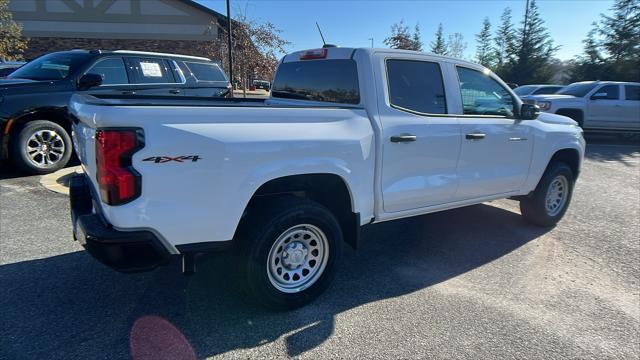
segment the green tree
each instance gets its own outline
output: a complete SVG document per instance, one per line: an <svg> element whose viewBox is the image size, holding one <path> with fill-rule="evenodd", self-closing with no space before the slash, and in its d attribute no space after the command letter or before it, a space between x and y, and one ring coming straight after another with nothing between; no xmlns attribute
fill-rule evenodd
<svg viewBox="0 0 640 360"><path fill-rule="evenodd" d="M22 37L22 27L14 21L11 12L9 12L8 7L9 0L0 0L0 59L15 60L22 59L22 55L27 47L27 40Z"/></svg>
<svg viewBox="0 0 640 360"><path fill-rule="evenodd" d="M603 37L602 48L608 54L606 76L607 80L640 81L640 0L616 0L612 9L613 16L601 15L602 18L599 29L599 34Z"/></svg>
<svg viewBox="0 0 640 360"><path fill-rule="evenodd" d="M614 62L625 60L638 56L640 51L640 0L617 0L612 8L613 12L613 16L602 15L601 26L598 31L604 37L602 45Z"/></svg>
<svg viewBox="0 0 640 360"><path fill-rule="evenodd" d="M544 21L539 11L536 0L531 0L524 19L522 27L518 29L516 43L519 48L515 58L510 63L508 69L505 69L505 78L509 81L519 84L542 83L548 82L554 74L550 65L554 55L560 47L555 46L544 24Z"/></svg>
<svg viewBox="0 0 640 360"><path fill-rule="evenodd" d="M493 48L495 63L495 71L499 76L504 76L505 70L508 70L505 67L515 58L516 48L515 44L516 38L515 30L512 22L511 9L507 7L504 10L501 16L500 24L496 31L494 39L494 48Z"/></svg>
<svg viewBox="0 0 640 360"><path fill-rule="evenodd" d="M410 49L413 47L411 35L408 28L404 23L402 19L400 22L392 25L391 30L391 36L384 39L383 43L393 49Z"/></svg>
<svg viewBox="0 0 640 360"><path fill-rule="evenodd" d="M434 41L432 41L430 45L431 45L430 50L433 54L443 55L447 55L447 45L445 41L443 30L443 26L442 23L440 23L436 32Z"/></svg>
<svg viewBox="0 0 640 360"><path fill-rule="evenodd" d="M392 25L391 30L391 36L383 40L383 43L393 49L400 49L422 51L422 44L419 24L415 24L413 35L409 30L408 26L404 24L403 20Z"/></svg>
<svg viewBox="0 0 640 360"><path fill-rule="evenodd" d="M421 39L421 35L420 28L418 23L415 24L413 35L412 33L412 38L411 42L412 50L419 51L423 51L423 44Z"/></svg>
<svg viewBox="0 0 640 360"><path fill-rule="evenodd" d="M598 24L594 22L593 27L588 33L586 38L583 40L584 48L583 54L577 57L571 70L570 71L570 79L572 82L588 80L594 80L601 79L605 72L607 67L604 59L601 53L598 40L596 37L599 32Z"/></svg>
<svg viewBox="0 0 640 360"><path fill-rule="evenodd" d="M492 43L491 24L488 17L484 17L482 28L479 34L475 35L477 43L476 48L476 61L480 64L486 67L492 67L494 64L494 57L492 51Z"/></svg>

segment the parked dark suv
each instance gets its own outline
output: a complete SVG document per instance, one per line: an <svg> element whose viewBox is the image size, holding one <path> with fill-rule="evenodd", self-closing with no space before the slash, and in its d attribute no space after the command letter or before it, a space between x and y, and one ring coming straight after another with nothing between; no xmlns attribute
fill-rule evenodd
<svg viewBox="0 0 640 360"><path fill-rule="evenodd" d="M74 92L81 91L97 95L102 94L145 97L145 95L174 97L226 97L230 95L230 84L227 77L218 65L207 58L166 54L128 51L72 50L44 55L24 65L0 81L0 159L9 158L19 167L31 173L42 174L53 172L63 167L70 159L72 152L72 143L70 137L70 122L67 112L67 103Z"/></svg>

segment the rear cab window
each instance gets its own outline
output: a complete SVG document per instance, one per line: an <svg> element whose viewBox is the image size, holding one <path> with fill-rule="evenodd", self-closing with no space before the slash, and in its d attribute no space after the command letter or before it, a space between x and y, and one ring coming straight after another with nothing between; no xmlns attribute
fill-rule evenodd
<svg viewBox="0 0 640 360"><path fill-rule="evenodd" d="M292 99L344 104L360 104L360 98L357 65L353 59L330 59L306 60L283 62L279 65L272 86L271 97L282 99Z"/></svg>
<svg viewBox="0 0 640 360"><path fill-rule="evenodd" d="M442 74L439 64L435 62L416 60L394 59L386 59L386 65L389 94L389 101L392 107L400 110L420 113L421 114L446 114L447 110L444 86Z"/></svg>

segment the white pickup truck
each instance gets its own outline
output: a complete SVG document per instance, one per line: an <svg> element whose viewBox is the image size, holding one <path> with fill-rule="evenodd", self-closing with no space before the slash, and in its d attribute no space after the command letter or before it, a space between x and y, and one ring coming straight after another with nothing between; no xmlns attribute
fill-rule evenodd
<svg viewBox="0 0 640 360"><path fill-rule="evenodd" d="M403 50L338 48L332 47L291 53L280 61L268 100L210 100L74 95L69 106L74 120L73 138L85 173L72 178L70 197L75 238L98 260L120 271L146 271L166 262L173 255L182 256L184 272L195 271L195 254L226 249L235 256L243 287L264 304L275 308L293 308L311 301L327 287L337 269L343 241L357 247L361 226L506 198L519 199L524 219L539 226L554 226L567 210L584 155L585 144L580 127L572 119L554 114L539 114L535 105L523 104L497 76L479 65L450 58Z"/></svg>
<svg viewBox="0 0 640 360"><path fill-rule="evenodd" d="M570 84L554 94L546 95L535 95L526 97L525 102L537 104L542 111L566 116L571 118L587 131L598 131L635 133L640 132L640 83L605 81L587 81Z"/></svg>

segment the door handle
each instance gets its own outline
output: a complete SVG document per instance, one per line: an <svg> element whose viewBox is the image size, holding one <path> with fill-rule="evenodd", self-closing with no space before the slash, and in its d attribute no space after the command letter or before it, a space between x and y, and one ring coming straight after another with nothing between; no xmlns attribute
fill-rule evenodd
<svg viewBox="0 0 640 360"><path fill-rule="evenodd" d="M178 89L172 89L174 90L170 90L168 91L172 94L179 94L181 91Z"/></svg>
<svg viewBox="0 0 640 360"><path fill-rule="evenodd" d="M400 135L391 136L390 138L390 141L394 143L403 142L411 142L416 141L417 137L415 135L409 134L402 134Z"/></svg>
<svg viewBox="0 0 640 360"><path fill-rule="evenodd" d="M122 91L122 94L125 95L134 95L137 93L134 91Z"/></svg>
<svg viewBox="0 0 640 360"><path fill-rule="evenodd" d="M472 133L464 135L466 136L464 137L469 140L481 140L485 138L486 136L486 134L482 133Z"/></svg>

